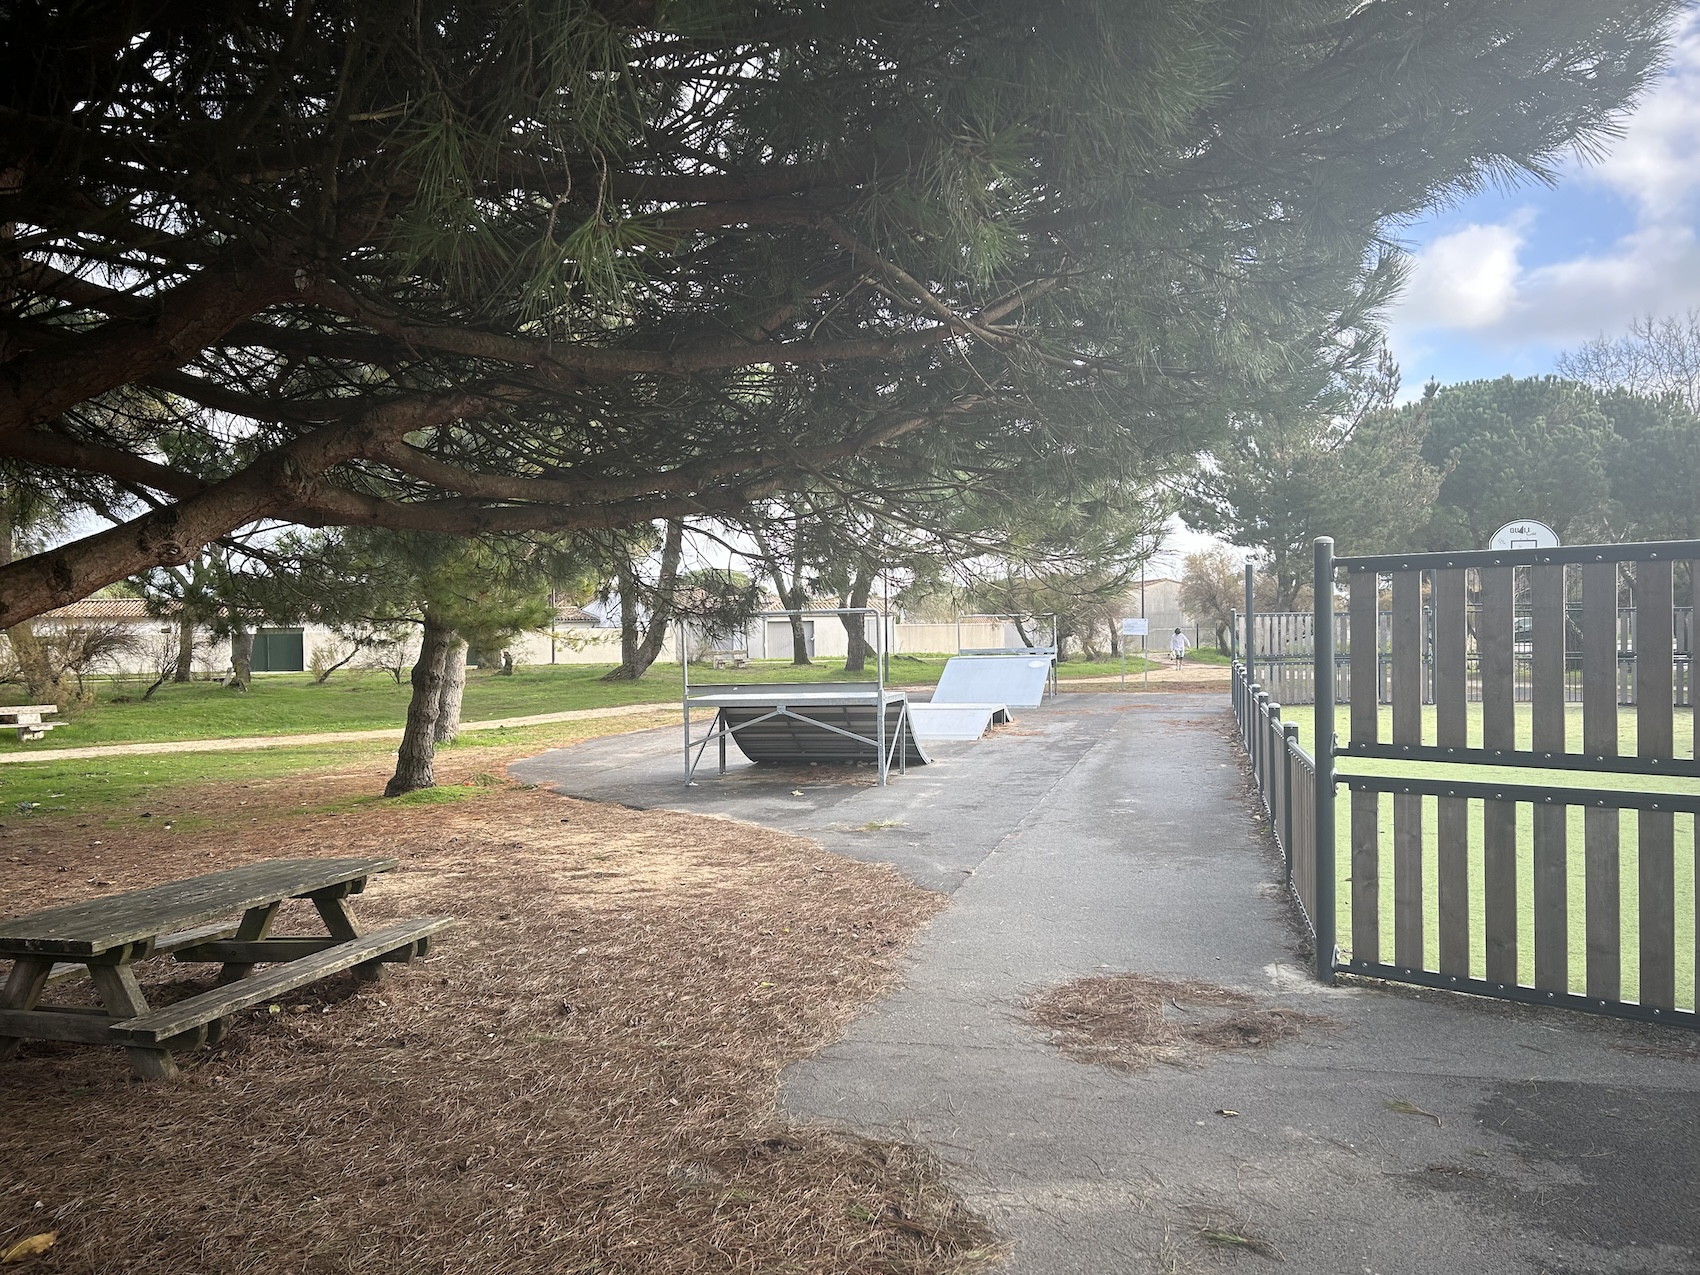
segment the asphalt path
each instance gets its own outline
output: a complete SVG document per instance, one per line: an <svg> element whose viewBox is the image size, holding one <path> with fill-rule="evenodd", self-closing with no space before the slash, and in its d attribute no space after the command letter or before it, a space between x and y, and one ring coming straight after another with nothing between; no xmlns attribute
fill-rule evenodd
<svg viewBox="0 0 1700 1275"><path fill-rule="evenodd" d="M1274 1268L1344 1275L1561 1275L1700 1271L1700 1051L1692 1034L1439 993L1365 985L1323 988L1306 977L1300 934L1279 882L1280 863L1249 795L1222 695L1076 693L1022 715L1015 726L977 743L939 747L940 760L880 787L831 767L768 770L739 763L684 786L680 733L666 730L595 740L510 766L512 773L577 796L736 817L804 834L857 859L892 862L918 883L952 894L952 903L919 938L904 985L854 1023L843 1040L787 1071L783 1102L794 1116L932 1146L970 1203L1014 1240L1008 1269L1021 1275ZM1120 971L1208 979L1330 1020L1268 1051L1217 1055L1202 1066L1125 1074L1064 1058L1020 1013L1024 997L1073 978ZM1205 1232L1257 1239L1267 1255L1211 1241Z"/></svg>

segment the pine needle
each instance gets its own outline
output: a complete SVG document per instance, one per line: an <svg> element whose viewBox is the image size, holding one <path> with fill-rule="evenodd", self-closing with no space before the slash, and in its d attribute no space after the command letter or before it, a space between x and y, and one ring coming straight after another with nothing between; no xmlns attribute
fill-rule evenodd
<svg viewBox="0 0 1700 1275"><path fill-rule="evenodd" d="M1423 1109L1404 1099L1387 1100L1386 1108L1398 1114L1416 1115L1434 1119L1438 1127L1443 1127L1441 1117L1436 1114Z"/></svg>

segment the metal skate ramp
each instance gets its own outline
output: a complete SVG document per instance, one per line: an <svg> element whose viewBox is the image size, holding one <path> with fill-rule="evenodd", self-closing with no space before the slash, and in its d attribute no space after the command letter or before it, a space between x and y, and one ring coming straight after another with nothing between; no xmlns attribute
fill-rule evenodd
<svg viewBox="0 0 1700 1275"><path fill-rule="evenodd" d="M1001 703L971 704L941 703L915 703L910 705L909 712L912 730L921 741L971 741L981 739L992 724L1003 724L1012 720L1007 706Z"/></svg>
<svg viewBox="0 0 1700 1275"><path fill-rule="evenodd" d="M968 704L997 704L1013 707L1037 707L1041 705L1052 676L1055 654L1044 648L1032 648L1026 651L954 656L948 661L931 701L934 706L949 703Z"/></svg>
<svg viewBox="0 0 1700 1275"><path fill-rule="evenodd" d="M870 683L714 685L690 689L685 700L686 711L711 710L715 715L706 736L691 737L687 723L687 774L694 774L709 746L715 745L720 773L725 770L729 740L753 763L870 762L879 765L882 777L895 765L901 773L909 764L926 765L932 761L913 731L907 694Z"/></svg>

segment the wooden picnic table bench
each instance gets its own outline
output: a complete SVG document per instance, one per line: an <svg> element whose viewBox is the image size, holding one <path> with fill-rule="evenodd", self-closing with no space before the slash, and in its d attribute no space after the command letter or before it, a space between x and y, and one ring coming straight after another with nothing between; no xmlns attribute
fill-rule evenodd
<svg viewBox="0 0 1700 1275"><path fill-rule="evenodd" d="M68 723L56 721L44 721L44 715L58 712L58 705L12 705L0 706L0 727L14 728L21 743L43 739L47 732Z"/></svg>
<svg viewBox="0 0 1700 1275"><path fill-rule="evenodd" d="M363 979L377 979L384 963L408 961L427 952L431 936L453 923L451 916L426 917L364 932L347 902L373 875L395 868L394 859L343 858L272 860L0 921L0 958L12 958L13 968L0 995L0 1062L12 1056L25 1039L122 1046L138 1075L157 1079L176 1073L170 1050L192 1048L221 1038L230 1015L349 968ZM220 964L218 987L158 1009L150 1008L134 974L134 961L167 955L178 961ZM327 931L325 936L271 937L269 930L284 899L310 899ZM102 1009L39 1004L48 984L84 976L92 978Z"/></svg>

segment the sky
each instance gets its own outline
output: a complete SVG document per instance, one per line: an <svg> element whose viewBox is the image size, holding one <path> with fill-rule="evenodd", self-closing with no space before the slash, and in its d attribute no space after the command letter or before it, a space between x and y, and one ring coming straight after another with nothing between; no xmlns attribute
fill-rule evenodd
<svg viewBox="0 0 1700 1275"><path fill-rule="evenodd" d="M1607 154L1594 162L1571 156L1563 162L1554 187L1529 182L1511 190L1486 192L1441 209L1404 228L1401 237L1413 254L1411 275L1402 298L1388 314L1389 344L1403 374L1403 397L1415 397L1431 375L1443 384L1510 374L1521 377L1551 372L1558 353L1600 335L1617 336L1639 315L1681 313L1700 305L1700 9L1691 9L1681 18L1667 70L1624 120L1624 134L1605 143Z"/></svg>

